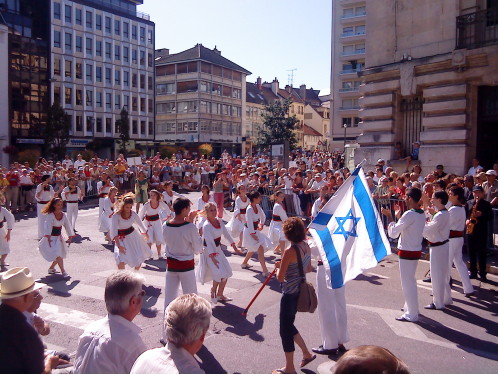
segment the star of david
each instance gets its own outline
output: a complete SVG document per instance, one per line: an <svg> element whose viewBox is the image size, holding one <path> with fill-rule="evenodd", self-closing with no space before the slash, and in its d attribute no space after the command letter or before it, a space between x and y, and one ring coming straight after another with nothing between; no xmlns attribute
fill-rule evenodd
<svg viewBox="0 0 498 374"><path fill-rule="evenodd" d="M345 217L335 217L339 226L338 227L334 232L333 234L337 234L345 236L344 237L345 241L347 241L350 236L355 237L357 237L356 228L358 221L362 218L360 217L354 217L352 213L352 208ZM344 225L348 220L352 220L352 225L350 231L347 231L344 226Z"/></svg>

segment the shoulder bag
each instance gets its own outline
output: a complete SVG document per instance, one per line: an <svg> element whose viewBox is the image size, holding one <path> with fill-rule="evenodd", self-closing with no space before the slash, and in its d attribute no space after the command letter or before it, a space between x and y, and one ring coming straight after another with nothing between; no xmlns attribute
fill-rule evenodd
<svg viewBox="0 0 498 374"><path fill-rule="evenodd" d="M294 245L297 257L299 270L300 274L302 280L300 284L298 301L297 308L298 312L307 312L312 313L316 310L318 302L315 290L312 284L306 281L306 277L304 271L301 255L301 251L298 246Z"/></svg>

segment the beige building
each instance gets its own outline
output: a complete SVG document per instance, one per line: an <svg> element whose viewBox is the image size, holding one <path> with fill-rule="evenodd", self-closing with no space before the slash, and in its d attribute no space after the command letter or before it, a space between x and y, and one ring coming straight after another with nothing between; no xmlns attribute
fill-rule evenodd
<svg viewBox="0 0 498 374"><path fill-rule="evenodd" d="M366 48L366 24L367 16L366 1L352 0L332 0L332 39L331 62L331 103L330 132L327 134L330 140L329 150L343 150L345 143L355 142L356 138L361 132L359 125L359 101L360 95L359 88L361 81L357 73L363 70L365 64Z"/></svg>
<svg viewBox="0 0 498 374"><path fill-rule="evenodd" d="M490 168L498 158L497 138L498 132L498 2L481 0L434 0L400 1L390 2L367 2L366 21L369 27L366 43L367 54L365 70L361 74L364 83L361 87L362 97L360 101L362 122L359 127L363 133L358 139L360 146L356 153L357 161L366 158L372 165L378 158L393 159L395 142L400 142L405 154L410 154L413 141L421 140L420 159L424 172L429 172L438 164L443 164L447 171L463 174L468 169L471 158L478 157L485 168Z"/></svg>
<svg viewBox="0 0 498 374"><path fill-rule="evenodd" d="M328 133L330 122L330 115L329 100L320 106L316 106L307 104L304 109L304 122L305 126L304 133L304 144L305 148L310 149L309 145L314 143L313 149L317 148L321 150L328 149L328 140L324 135ZM307 139L307 132L309 137L311 132L306 130L306 126L312 129L314 132L313 136L316 137L319 133L320 139Z"/></svg>

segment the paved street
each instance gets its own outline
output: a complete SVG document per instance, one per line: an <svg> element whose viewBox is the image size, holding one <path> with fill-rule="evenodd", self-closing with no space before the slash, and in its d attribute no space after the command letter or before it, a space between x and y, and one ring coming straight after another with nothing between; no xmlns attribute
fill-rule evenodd
<svg viewBox="0 0 498 374"><path fill-rule="evenodd" d="M468 299L463 296L457 272L453 269L453 276L456 280L453 290L454 303L444 311L426 311L421 307L431 302L430 284L419 281L419 300L423 316L418 324L397 322L393 318L399 315L403 302L399 279L397 258L391 254L374 269L347 285L348 312L351 341L345 345L349 348L364 344L374 344L386 347L408 364L413 373L498 373L498 333L496 295L498 277L491 275L489 284L472 281L477 290L476 297ZM48 320L52 327L51 334L44 339L49 347L74 354L80 334L87 324L105 316L103 296L106 277L116 269L111 247L104 244L103 235L97 231L97 208L91 207L80 210L77 226L79 236L71 246L66 263L67 272L73 277L66 282L59 274L47 275L48 265L36 251L36 218L22 218L17 222L12 235L11 253L7 260L12 266L29 266L35 276L48 285L42 291L44 298L39 314ZM206 373L270 373L272 369L281 367L284 361L278 330L280 286L274 279L256 301L246 319L240 314L258 289L263 279L257 262L251 262L254 267L248 270L240 270L241 256L228 255L235 275L228 282L226 293L235 300L227 305L217 304L213 310L213 318L204 347L197 356ZM165 265L164 261L152 260L143 265L141 272L146 278L146 296L142 313L134 320L141 328L144 341L151 348L158 347L161 333ZM310 314L298 313L297 326L310 348L320 344L317 312ZM302 371L306 373L329 373L333 361L321 356ZM429 266L428 261L420 261L416 277L422 280ZM207 297L210 284L198 285L200 294ZM272 262L276 259L273 253L268 253L267 261ZM199 194L193 193L187 196L196 202ZM301 354L296 353L296 364L301 360ZM314 283L315 273L307 275Z"/></svg>

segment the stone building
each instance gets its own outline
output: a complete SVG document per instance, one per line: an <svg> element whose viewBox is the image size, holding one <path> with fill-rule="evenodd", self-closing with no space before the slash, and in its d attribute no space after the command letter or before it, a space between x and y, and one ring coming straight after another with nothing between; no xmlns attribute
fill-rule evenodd
<svg viewBox="0 0 498 374"><path fill-rule="evenodd" d="M424 172L429 172L438 164L443 164L447 171L462 174L466 172L473 157L479 158L481 165L489 169L498 158L497 140L498 136L498 2L489 0L420 0L416 1L397 0L389 2L367 2L366 21L368 28L366 39L367 56L365 70L359 74L363 79L360 117L362 134L358 139L360 147L356 152L357 161L366 158L371 166L379 158L390 160L393 165L400 166L404 163L393 160L395 143L400 142L405 155L410 154L413 141L421 141L420 160Z"/></svg>

